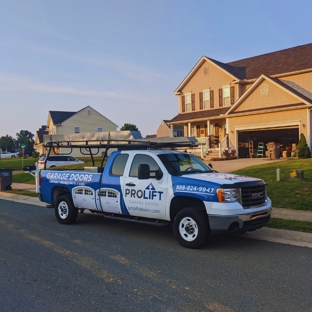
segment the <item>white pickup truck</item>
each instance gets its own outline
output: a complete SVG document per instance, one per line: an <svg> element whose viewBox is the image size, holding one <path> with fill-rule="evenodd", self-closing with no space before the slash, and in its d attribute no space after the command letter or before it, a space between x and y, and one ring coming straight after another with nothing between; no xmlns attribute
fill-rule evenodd
<svg viewBox="0 0 312 312"><path fill-rule="evenodd" d="M113 147L118 149L110 154L105 165L103 160L100 167L88 168L84 171L70 170L41 170L39 186L39 199L55 209L55 214L58 221L63 224L70 224L76 221L78 214L86 209L101 214L105 217L147 223L155 225L172 225L174 234L178 242L183 246L189 248L199 248L205 244L210 235L222 233L241 233L258 229L267 224L271 215L271 200L267 197L266 184L262 179L216 172L192 154L172 150L172 145L150 144L128 144L106 145L107 149ZM48 146L63 145L59 142ZM90 142L86 145L90 148Z"/></svg>

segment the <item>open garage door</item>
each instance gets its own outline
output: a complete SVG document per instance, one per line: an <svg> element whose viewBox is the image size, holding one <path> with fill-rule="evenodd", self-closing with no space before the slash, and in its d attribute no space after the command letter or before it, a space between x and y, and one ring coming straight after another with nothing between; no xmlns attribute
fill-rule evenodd
<svg viewBox="0 0 312 312"><path fill-rule="evenodd" d="M250 157L251 153L255 158L257 155L258 146L261 146L261 142L266 148L266 144L270 142L274 142L278 144L280 149L280 156L282 156L282 152L287 150L291 150L294 145L292 144L298 144L299 138L299 130L297 126L293 128L277 129L269 129L238 131L238 152L239 158L245 158ZM266 155L264 152L264 156Z"/></svg>

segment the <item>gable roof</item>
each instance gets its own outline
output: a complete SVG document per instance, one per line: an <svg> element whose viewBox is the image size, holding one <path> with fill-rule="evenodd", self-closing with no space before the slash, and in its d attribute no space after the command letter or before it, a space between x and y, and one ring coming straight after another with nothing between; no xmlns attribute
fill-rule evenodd
<svg viewBox="0 0 312 312"><path fill-rule="evenodd" d="M245 79L245 68L242 67L229 65L207 57L206 56L202 56L200 60L199 60L188 74L176 89L174 92L174 94L178 95L181 90L197 71L199 67L203 65L206 61L207 62L211 63L230 76L233 80Z"/></svg>
<svg viewBox="0 0 312 312"><path fill-rule="evenodd" d="M51 117L52 121L54 125L59 125L63 123L66 120L76 114L76 112L57 111L56 111L49 111L49 113Z"/></svg>
<svg viewBox="0 0 312 312"><path fill-rule="evenodd" d="M253 84L224 115L228 115L232 113L235 113L235 109L242 104L245 100L262 82L266 80L269 81L280 88L289 93L299 100L299 103L295 103L287 106L291 106L295 105L297 106L303 103L307 105L312 105L312 93L309 98L309 94L304 95L304 94L299 91L298 89L293 86L291 82L284 82L276 78L269 77L265 75L261 75Z"/></svg>
<svg viewBox="0 0 312 312"><path fill-rule="evenodd" d="M270 75L278 75L278 74L294 72L302 70L312 69L312 43L302 45L282 50L248 58L227 63L228 66L243 67L246 69L246 79L253 79L258 78L261 74Z"/></svg>

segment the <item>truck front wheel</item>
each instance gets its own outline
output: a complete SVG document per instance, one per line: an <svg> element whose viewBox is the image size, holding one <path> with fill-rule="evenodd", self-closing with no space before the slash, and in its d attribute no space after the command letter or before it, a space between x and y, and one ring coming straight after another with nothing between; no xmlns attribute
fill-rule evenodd
<svg viewBox="0 0 312 312"><path fill-rule="evenodd" d="M63 195L58 198L55 208L55 216L59 223L64 224L71 224L75 222L77 218L78 214L78 209L74 207L74 205L70 196L71 195Z"/></svg>
<svg viewBox="0 0 312 312"><path fill-rule="evenodd" d="M178 242L184 247L190 248L194 249L202 247L207 241L210 232L207 214L205 212L195 208L186 208L177 213L173 223L173 228L174 234Z"/></svg>

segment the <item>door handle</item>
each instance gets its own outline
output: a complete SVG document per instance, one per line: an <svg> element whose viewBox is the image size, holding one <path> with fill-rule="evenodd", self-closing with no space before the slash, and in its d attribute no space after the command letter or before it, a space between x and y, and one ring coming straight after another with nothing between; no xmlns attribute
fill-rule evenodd
<svg viewBox="0 0 312 312"><path fill-rule="evenodd" d="M126 186L135 186L135 184L131 182L130 183L126 183Z"/></svg>

